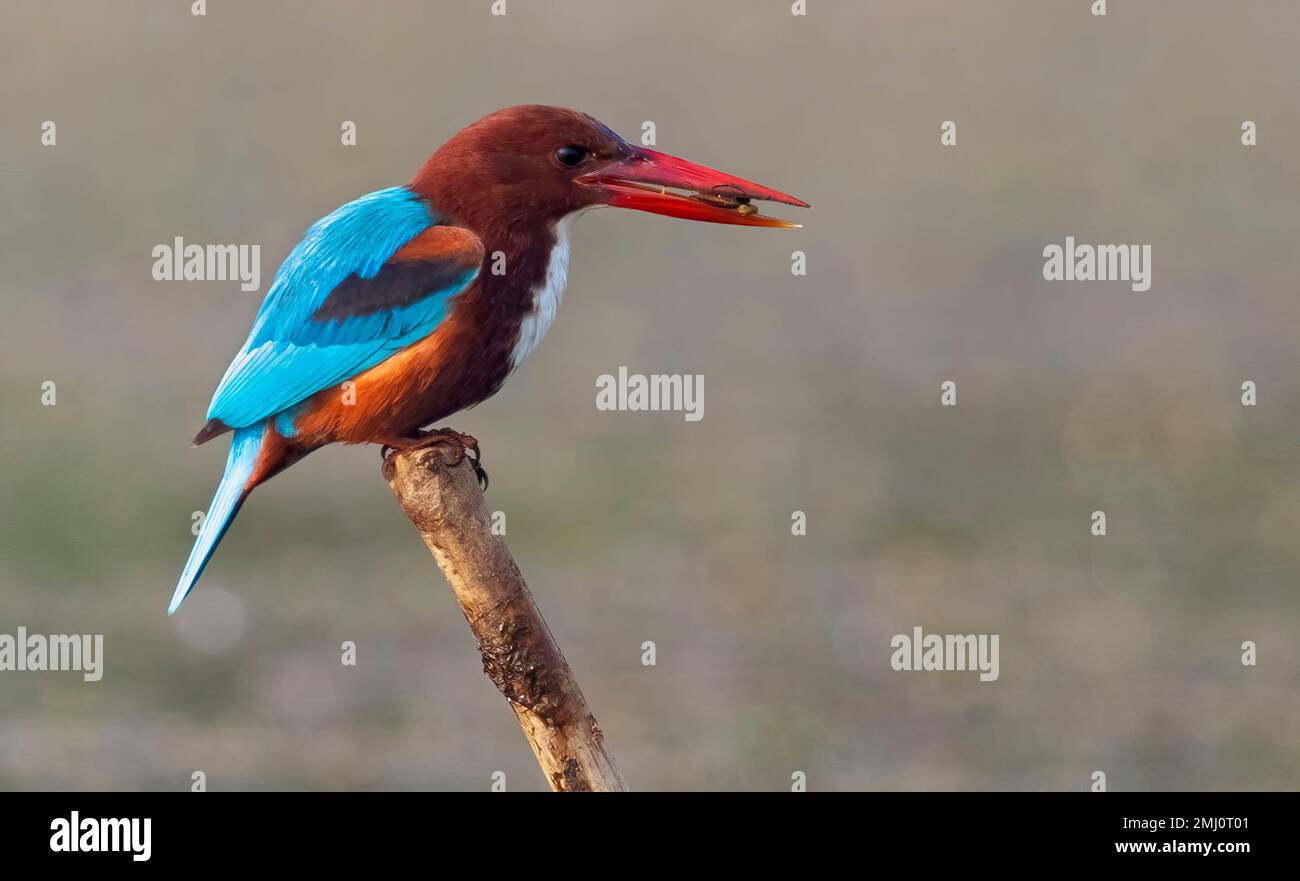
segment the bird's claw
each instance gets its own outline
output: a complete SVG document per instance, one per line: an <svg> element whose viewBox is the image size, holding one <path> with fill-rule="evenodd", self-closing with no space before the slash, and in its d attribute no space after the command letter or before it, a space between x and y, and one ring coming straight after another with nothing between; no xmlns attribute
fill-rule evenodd
<svg viewBox="0 0 1300 881"><path fill-rule="evenodd" d="M478 481L481 492L486 493L489 483L489 479L488 474L481 463L481 451L476 440L471 437L468 439L472 442L465 445L466 456L469 450L473 450L473 455L470 459L472 467Z"/></svg>
<svg viewBox="0 0 1300 881"><path fill-rule="evenodd" d="M447 444L458 450L459 456L457 463L464 458L469 458L481 490L486 493L489 483L488 475L481 462L482 455L477 439L472 436L460 433L448 428L420 432L417 438L397 444L381 444L381 458L386 462L393 453L429 448L441 444Z"/></svg>

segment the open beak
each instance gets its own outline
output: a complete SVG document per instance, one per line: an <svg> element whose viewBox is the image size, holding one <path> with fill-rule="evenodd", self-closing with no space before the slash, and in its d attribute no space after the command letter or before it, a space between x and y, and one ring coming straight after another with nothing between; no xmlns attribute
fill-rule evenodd
<svg viewBox="0 0 1300 881"><path fill-rule="evenodd" d="M576 182L600 192L600 202L618 207L635 209L668 216L708 222L779 228L799 228L800 224L760 215L753 201L766 200L807 208L809 204L786 194L670 155L638 147L631 157L575 178Z"/></svg>

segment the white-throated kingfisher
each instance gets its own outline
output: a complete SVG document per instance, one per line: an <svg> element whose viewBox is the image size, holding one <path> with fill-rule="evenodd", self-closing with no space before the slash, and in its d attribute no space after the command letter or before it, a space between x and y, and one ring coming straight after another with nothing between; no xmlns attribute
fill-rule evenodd
<svg viewBox="0 0 1300 881"><path fill-rule="evenodd" d="M401 450L450 439L477 448L472 439L449 431L423 432L425 426L491 397L537 345L555 317L566 281L569 221L587 208L610 205L694 220L751 226L793 227L798 225L760 215L751 202L764 199L808 208L798 199L742 179L628 143L586 113L527 104L499 111L465 128L432 155L408 185L371 193L344 205L312 225L279 269L245 341L215 392L196 445L233 430L227 466L171 600L170 615L189 594L237 512L253 488L321 446L335 442L379 444Z"/></svg>

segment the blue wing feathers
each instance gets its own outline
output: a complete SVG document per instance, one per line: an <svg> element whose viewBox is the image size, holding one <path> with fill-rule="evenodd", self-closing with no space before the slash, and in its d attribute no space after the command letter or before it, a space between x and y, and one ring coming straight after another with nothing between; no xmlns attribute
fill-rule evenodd
<svg viewBox="0 0 1300 881"><path fill-rule="evenodd" d="M256 318L250 335L219 384L207 415L235 428L252 425L371 367L431 332L445 318L449 299L465 288L477 274L477 268L446 278L391 307L322 321L313 319L332 292L353 275L362 280L374 279L398 249L439 221L427 204L404 186L371 193L345 205L313 224L279 269Z"/></svg>
<svg viewBox="0 0 1300 881"><path fill-rule="evenodd" d="M438 222L426 203L404 186L368 194L342 206L312 225L281 266L259 311L250 339L255 345L270 339L286 338L307 325L307 321L334 288L353 273L363 278L372 278L396 251L425 229Z"/></svg>

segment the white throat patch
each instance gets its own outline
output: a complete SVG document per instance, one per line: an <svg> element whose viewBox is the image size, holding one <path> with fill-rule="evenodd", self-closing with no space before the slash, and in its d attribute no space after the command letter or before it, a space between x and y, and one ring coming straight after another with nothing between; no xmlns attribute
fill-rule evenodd
<svg viewBox="0 0 1300 881"><path fill-rule="evenodd" d="M545 278L542 285L533 289L533 309L524 316L520 326L518 339L511 356L511 370L517 369L541 341L554 320L561 302L566 284L569 258L569 227L577 213L562 218L555 226L555 243L550 255Z"/></svg>

